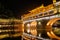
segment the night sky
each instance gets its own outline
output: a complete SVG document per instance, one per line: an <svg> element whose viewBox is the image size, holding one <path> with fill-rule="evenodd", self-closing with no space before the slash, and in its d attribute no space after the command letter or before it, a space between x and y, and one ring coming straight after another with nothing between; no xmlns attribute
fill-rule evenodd
<svg viewBox="0 0 60 40"><path fill-rule="evenodd" d="M45 7L46 6L52 3L52 0L0 0L0 2L2 9L0 7L0 10L4 10L8 11L9 10L11 12L13 12L9 14L10 13L5 13L6 15L9 15L8 16L13 14L13 16L18 17L19 17L24 14L27 14L29 10L31 10L39 6L43 3ZM0 12L0 14L1 14L1 13ZM4 14L4 13L3 13L3 14Z"/></svg>

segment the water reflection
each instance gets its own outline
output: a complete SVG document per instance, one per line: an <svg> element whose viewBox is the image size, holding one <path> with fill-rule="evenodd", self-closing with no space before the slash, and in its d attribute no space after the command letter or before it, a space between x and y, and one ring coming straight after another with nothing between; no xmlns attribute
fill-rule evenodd
<svg viewBox="0 0 60 40"><path fill-rule="evenodd" d="M60 37L60 20L59 20L55 22L52 27L53 27L53 30L54 34L55 34Z"/></svg>

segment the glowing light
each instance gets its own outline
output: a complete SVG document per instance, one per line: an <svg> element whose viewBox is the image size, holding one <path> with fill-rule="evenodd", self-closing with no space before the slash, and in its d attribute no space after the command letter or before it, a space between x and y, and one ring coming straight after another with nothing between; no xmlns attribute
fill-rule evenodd
<svg viewBox="0 0 60 40"><path fill-rule="evenodd" d="M37 24L36 20L35 22L34 20L32 23L31 21L31 26L36 26Z"/></svg>
<svg viewBox="0 0 60 40"><path fill-rule="evenodd" d="M46 17L35 19L30 20L26 21L24 21L24 23L29 22L36 20L48 19L50 19L56 17L60 17L60 16L56 15L53 16L47 17Z"/></svg>
<svg viewBox="0 0 60 40"><path fill-rule="evenodd" d="M41 37L41 34L39 34L39 37Z"/></svg>
<svg viewBox="0 0 60 40"><path fill-rule="evenodd" d="M50 19L50 17L44 17L44 19Z"/></svg>
<svg viewBox="0 0 60 40"><path fill-rule="evenodd" d="M27 24L27 27L30 27L30 24Z"/></svg>
<svg viewBox="0 0 60 40"><path fill-rule="evenodd" d="M57 2L56 1L55 6L58 6L60 4L60 0L59 2Z"/></svg>
<svg viewBox="0 0 60 40"><path fill-rule="evenodd" d="M56 16L52 16L49 18L54 18Z"/></svg>
<svg viewBox="0 0 60 40"><path fill-rule="evenodd" d="M27 29L28 34L30 31L30 29Z"/></svg>
<svg viewBox="0 0 60 40"><path fill-rule="evenodd" d="M41 25L41 22L38 22L39 25Z"/></svg>
<svg viewBox="0 0 60 40"><path fill-rule="evenodd" d="M53 0L53 4L56 3L56 0Z"/></svg>
<svg viewBox="0 0 60 40"><path fill-rule="evenodd" d="M1 29L0 32L2 32Z"/></svg>
<svg viewBox="0 0 60 40"><path fill-rule="evenodd" d="M54 12L55 13L57 13L57 9L55 7Z"/></svg>
<svg viewBox="0 0 60 40"><path fill-rule="evenodd" d="M57 29L57 27L53 28L56 29Z"/></svg>

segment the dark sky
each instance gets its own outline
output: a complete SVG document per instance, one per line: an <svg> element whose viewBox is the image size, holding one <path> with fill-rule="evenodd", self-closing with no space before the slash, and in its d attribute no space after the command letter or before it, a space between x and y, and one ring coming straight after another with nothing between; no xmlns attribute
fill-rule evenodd
<svg viewBox="0 0 60 40"><path fill-rule="evenodd" d="M39 6L43 3L45 6L51 4L52 2L52 0L0 0L0 2L2 5L3 7L4 5L4 9L7 9L12 11L15 17L16 16L18 17L24 14L27 14L29 10L31 10Z"/></svg>

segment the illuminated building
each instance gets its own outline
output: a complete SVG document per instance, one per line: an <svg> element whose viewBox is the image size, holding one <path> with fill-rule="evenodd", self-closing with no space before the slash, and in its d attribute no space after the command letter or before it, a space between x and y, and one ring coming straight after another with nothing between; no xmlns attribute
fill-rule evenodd
<svg viewBox="0 0 60 40"><path fill-rule="evenodd" d="M59 26L57 27L57 25L60 25L60 1L56 2L56 0L53 0L53 4L51 4L47 6L45 8L43 4L40 7L38 7L30 11L29 11L30 13L27 14L26 15L21 16L23 21L24 32L23 32L23 36L22 36L24 39L26 39L26 40L54 40L54 39L60 40L60 33L58 33L58 31L60 28ZM55 24L55 22L58 22ZM55 31L56 29L57 31ZM59 36L56 36L59 35ZM58 23L59 23L59 24ZM57 27L57 28L56 27ZM58 27L59 27L59 28ZM57 33L56 32L57 32Z"/></svg>

